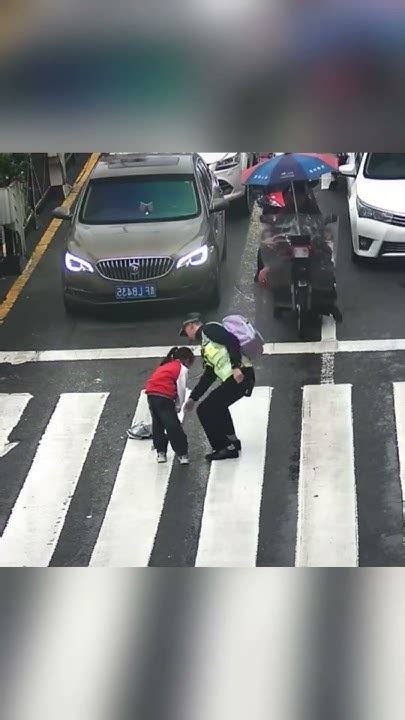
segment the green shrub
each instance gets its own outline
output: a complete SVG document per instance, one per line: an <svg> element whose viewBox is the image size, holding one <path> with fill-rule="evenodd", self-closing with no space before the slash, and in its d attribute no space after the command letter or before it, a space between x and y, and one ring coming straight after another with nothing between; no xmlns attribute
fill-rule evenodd
<svg viewBox="0 0 405 720"><path fill-rule="evenodd" d="M17 153L13 154L0 154L0 187L6 187L16 180L23 181L29 161L29 155Z"/></svg>

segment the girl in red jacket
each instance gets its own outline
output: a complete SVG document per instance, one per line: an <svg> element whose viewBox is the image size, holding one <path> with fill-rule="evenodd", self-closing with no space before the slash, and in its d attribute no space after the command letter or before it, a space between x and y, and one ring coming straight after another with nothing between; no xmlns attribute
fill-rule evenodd
<svg viewBox="0 0 405 720"><path fill-rule="evenodd" d="M180 464L185 465L189 463L188 456L188 444L187 437L179 420L178 415L185 401L188 372L194 361L194 355L191 349L187 347L173 347L159 367L153 372L146 385L145 389L152 418L152 431L154 446L157 452L157 463L167 463L167 453L168 441L179 459Z"/></svg>

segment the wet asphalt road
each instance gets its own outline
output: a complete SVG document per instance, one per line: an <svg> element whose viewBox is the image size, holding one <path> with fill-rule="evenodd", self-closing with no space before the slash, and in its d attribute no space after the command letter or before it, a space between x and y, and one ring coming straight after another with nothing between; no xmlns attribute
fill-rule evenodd
<svg viewBox="0 0 405 720"><path fill-rule="evenodd" d="M30 392L38 400L16 433L27 449L27 457L11 452L3 460L3 477L7 478L0 492L0 533L4 529L29 467L29 460L48 422L61 392L109 392L108 411L87 459L84 479L76 489L52 564L61 565L87 565L108 506L128 427L140 391L156 360L92 361L60 362L0 366L0 393ZM334 363L334 382L353 384L353 409L361 565L403 565L402 526L402 502L393 407L393 382L405 382L405 353L364 353L337 354ZM167 346L177 344L180 319L194 307L141 307L69 318L65 315L61 295L59 271L64 232L63 225L0 330L0 350L33 350ZM257 369L257 384L274 387L267 446L272 448L271 468L265 473L257 561L258 565L293 565L296 534L297 492L302 387L321 382L322 356L305 354L262 358ZM322 191L319 201L323 209L339 215L339 237L336 252L339 302L344 318L336 333L339 340L405 338L402 309L405 293L405 266L357 266L352 263L346 198L343 188L336 192ZM255 321L267 342L296 342L297 334L292 317L274 321L267 293L252 284L257 241L254 227L234 208L228 214L228 259L222 271L222 300L218 311L208 313L207 318L222 317L231 311L242 312ZM186 496L175 471L166 498L166 507L150 562L154 565L194 565L209 470L199 462L188 472L189 489ZM201 458L206 447L195 418L189 419L192 453ZM91 527L82 528L78 519L97 504ZM98 470L101 461L108 469L104 484L100 486ZM321 340L321 326L313 327L313 340ZM272 526L271 536L265 531Z"/></svg>
<svg viewBox="0 0 405 720"><path fill-rule="evenodd" d="M65 316L60 289L60 265L65 230L63 224L0 331L0 345L3 350L32 349L72 349L83 348L168 345L176 341L179 322L193 307L166 306L123 308L108 312L85 314L77 320ZM339 218L339 235L336 260L339 301L344 317L343 322L337 329L337 338L342 340L361 339L404 338L404 327L402 309L405 296L405 263L396 261L389 263L373 263L359 266L352 263L351 256L349 223L345 193L342 187L338 192L322 191L318 196L321 207L327 212L336 212ZM257 233L251 232L248 244L249 220L232 207L227 219L229 254L222 272L222 301L218 310L207 314L207 318L222 316L236 307L255 319L267 342L295 342L296 330L293 318L286 317L281 321L273 319L267 295L256 288L252 282ZM320 339L320 328L313 328L313 339Z"/></svg>

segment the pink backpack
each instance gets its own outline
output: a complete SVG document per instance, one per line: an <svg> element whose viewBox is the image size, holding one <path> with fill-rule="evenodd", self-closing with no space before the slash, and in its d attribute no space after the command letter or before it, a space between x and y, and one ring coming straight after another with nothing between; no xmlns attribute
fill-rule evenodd
<svg viewBox="0 0 405 720"><path fill-rule="evenodd" d="M262 355L264 350L264 339L254 326L245 317L238 315L229 315L223 319L222 324L228 331L237 337L240 343L242 354L250 360L253 361Z"/></svg>

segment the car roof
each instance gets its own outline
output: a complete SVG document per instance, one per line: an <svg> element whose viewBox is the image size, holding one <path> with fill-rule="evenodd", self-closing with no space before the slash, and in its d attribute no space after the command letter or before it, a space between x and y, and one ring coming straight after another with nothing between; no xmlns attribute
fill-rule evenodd
<svg viewBox="0 0 405 720"><path fill-rule="evenodd" d="M101 178L124 177L140 175L159 175L166 174L170 175L179 174L194 174L194 169L195 161L198 156L197 153L106 153L102 154L91 175L92 179Z"/></svg>

